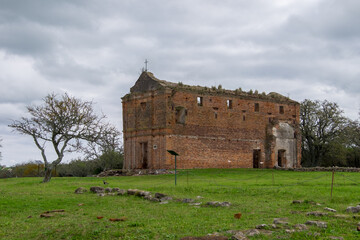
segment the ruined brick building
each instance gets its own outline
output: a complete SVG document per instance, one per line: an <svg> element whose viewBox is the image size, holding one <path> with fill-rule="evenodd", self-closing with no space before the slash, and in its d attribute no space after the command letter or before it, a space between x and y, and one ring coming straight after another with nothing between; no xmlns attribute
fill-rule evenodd
<svg viewBox="0 0 360 240"><path fill-rule="evenodd" d="M177 158L177 167L185 169L196 168L270 168L275 166L288 167L300 167L301 154L300 149L299 113L300 109L299 103L277 93L261 94L249 92L244 92L240 89L233 91L212 87L189 86L181 83L173 83L157 79L152 73L144 71L131 89L129 93L122 98L123 112L124 154L125 154L124 169L131 169L147 168L152 169L174 169L174 158L166 150L173 150L179 154Z"/></svg>

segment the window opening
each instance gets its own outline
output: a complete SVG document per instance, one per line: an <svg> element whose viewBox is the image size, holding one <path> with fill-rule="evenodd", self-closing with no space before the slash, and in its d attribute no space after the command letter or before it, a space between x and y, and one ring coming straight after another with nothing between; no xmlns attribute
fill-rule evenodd
<svg viewBox="0 0 360 240"><path fill-rule="evenodd" d="M197 97L197 102L198 106L203 106L203 97Z"/></svg>
<svg viewBox="0 0 360 240"><path fill-rule="evenodd" d="M175 116L176 120L176 123L183 124L185 124L186 119L187 111L184 107L180 106L179 106L177 107L176 108Z"/></svg>
<svg viewBox="0 0 360 240"><path fill-rule="evenodd" d="M255 103L254 110L255 112L259 112L259 103Z"/></svg>
<svg viewBox="0 0 360 240"><path fill-rule="evenodd" d="M227 103L227 107L228 109L232 109L232 100L229 100L228 98Z"/></svg>
<svg viewBox="0 0 360 240"><path fill-rule="evenodd" d="M279 112L280 114L284 114L284 106L279 106Z"/></svg>

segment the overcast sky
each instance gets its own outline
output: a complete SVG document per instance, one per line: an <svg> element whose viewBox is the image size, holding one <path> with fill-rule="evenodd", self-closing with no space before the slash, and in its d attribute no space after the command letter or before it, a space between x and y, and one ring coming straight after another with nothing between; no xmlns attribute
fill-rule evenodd
<svg viewBox="0 0 360 240"><path fill-rule="evenodd" d="M42 158L31 137L14 134L7 126L11 121L25 115L27 105L40 103L42 98L49 93L68 93L84 100L93 100L98 110L102 110L113 124L122 130L121 99L136 81L147 57L149 61L148 69L160 79L194 85L213 86L221 84L225 89L235 89L240 87L244 90L256 89L260 92L278 92L295 100L316 99L337 102L349 118L357 119L360 106L360 1L356 0L222 0L148 0L144 1L130 0L77 0L0 0L0 135L3 139L1 151L3 158L0 164L10 165Z"/></svg>

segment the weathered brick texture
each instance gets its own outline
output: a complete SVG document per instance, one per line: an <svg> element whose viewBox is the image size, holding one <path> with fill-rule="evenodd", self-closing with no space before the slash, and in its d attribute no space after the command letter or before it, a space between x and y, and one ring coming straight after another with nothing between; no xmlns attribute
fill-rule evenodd
<svg viewBox="0 0 360 240"><path fill-rule="evenodd" d="M299 129L299 115L300 108L298 103L276 93L271 93L267 95L246 93L242 92L183 85L158 80L150 72L143 72L129 94L123 97L123 118L125 162L124 169L142 168L165 169L174 168L174 158L166 150L173 150L179 154L177 164L177 168L268 168L279 165L289 167L300 167L300 160L301 156L300 147L301 141Z"/></svg>

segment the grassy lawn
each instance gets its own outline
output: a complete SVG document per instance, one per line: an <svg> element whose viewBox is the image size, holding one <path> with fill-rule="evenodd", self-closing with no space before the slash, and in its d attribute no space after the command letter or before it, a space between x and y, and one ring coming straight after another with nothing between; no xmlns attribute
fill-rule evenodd
<svg viewBox="0 0 360 240"><path fill-rule="evenodd" d="M179 239L186 236L202 236L216 232L229 236L225 231L251 229L260 224L272 224L274 218L287 217L290 225L304 223L308 220L320 220L328 223L328 228L309 227L307 231L291 233L286 233L284 229L276 229L272 235L260 235L249 239L330 239L330 235L347 239L360 239L360 233L356 230L360 215L345 212L348 206L355 206L360 203L360 173L336 173L332 200L330 196L331 172L294 172L274 170L236 169L208 169L206 170L182 170L179 174L176 188L174 184L174 175L141 176L97 178L53 178L50 183L42 184L40 178L24 178L0 179L0 239ZM216 201L231 201L231 207L195 207L181 202L171 201L167 204L151 202L135 196L108 196L100 197L93 193L74 194L74 190L79 187L103 186L102 180L109 182L109 187L118 187L124 189L135 188L148 191L164 193L177 198L195 198L202 195L201 202ZM338 211L322 217L306 216L307 211L323 211L324 207L330 207ZM64 213L54 213L52 218L40 218L40 214L47 210L65 209ZM118 218L126 216L128 220L120 222L111 222L108 218ZM242 219L234 219L234 213L242 212ZM294 199L306 201L301 204L291 204ZM334 217L335 214L342 214L344 218ZM96 218L103 215L103 219ZM314 233L321 234L316 237Z"/></svg>

